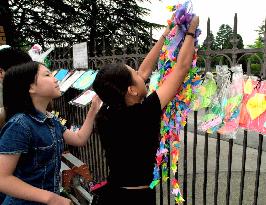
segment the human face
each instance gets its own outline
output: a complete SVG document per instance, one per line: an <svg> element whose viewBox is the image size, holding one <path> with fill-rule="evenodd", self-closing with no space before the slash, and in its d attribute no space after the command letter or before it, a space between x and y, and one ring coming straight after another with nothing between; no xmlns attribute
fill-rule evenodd
<svg viewBox="0 0 266 205"><path fill-rule="evenodd" d="M1 67L0 69L0 82L2 82L5 74L5 72Z"/></svg>
<svg viewBox="0 0 266 205"><path fill-rule="evenodd" d="M130 71L132 76L133 82L134 84L131 86L133 91L137 94L136 95L140 97L140 98L144 98L147 94L147 89L144 81L142 77L140 76L142 75L139 75L138 71L135 70L129 66L126 65L126 66Z"/></svg>
<svg viewBox="0 0 266 205"><path fill-rule="evenodd" d="M61 94L57 80L52 74L49 70L49 69L42 65L40 65L37 73L35 82L31 85L30 92L31 93L33 97L38 97L44 99L50 100L58 97L62 95Z"/></svg>

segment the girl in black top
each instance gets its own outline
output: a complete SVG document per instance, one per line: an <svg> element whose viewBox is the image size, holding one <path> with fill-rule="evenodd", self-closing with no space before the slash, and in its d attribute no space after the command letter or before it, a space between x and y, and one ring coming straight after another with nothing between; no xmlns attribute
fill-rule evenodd
<svg viewBox="0 0 266 205"><path fill-rule="evenodd" d="M102 198L100 204L133 205L156 205L155 191L149 189L149 185L152 181L153 177L153 166L155 162L155 154L159 143L158 134L159 136L161 111L174 97L190 68L194 51L194 38L190 35L186 36L173 71L158 90L146 97L147 93L145 82L149 77L158 58L160 50L163 45L165 37L170 31L168 26L162 36L150 51L137 71L126 65L122 64L112 64L106 65L99 71L93 84L93 88L104 104L96 117L96 124L101 140L103 146L106 152L106 157L110 170L108 178L109 187ZM188 31L194 34L200 20L196 15L192 20Z"/></svg>

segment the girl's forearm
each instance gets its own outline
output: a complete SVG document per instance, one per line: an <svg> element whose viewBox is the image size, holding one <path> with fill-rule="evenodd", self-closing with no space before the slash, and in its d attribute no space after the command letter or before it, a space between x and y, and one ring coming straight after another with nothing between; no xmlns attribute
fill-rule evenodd
<svg viewBox="0 0 266 205"><path fill-rule="evenodd" d="M94 120L100 107L102 102L98 96L96 95L97 96L93 97L91 105L86 117L86 118L82 126L78 132L77 133L69 130L66 130L63 135L64 138L66 143L73 146L84 146L88 140L92 132L93 128Z"/></svg>
<svg viewBox="0 0 266 205"><path fill-rule="evenodd" d="M90 109L87 114L86 118L80 130L79 130L77 134L79 138L80 142L80 146L85 145L92 132L93 128L94 120L96 116L97 112L96 110L92 109Z"/></svg>
<svg viewBox="0 0 266 205"><path fill-rule="evenodd" d="M140 75L141 75L144 80L146 80L148 79L150 75L153 70L154 66L156 63L158 59L160 52L160 51L162 47L166 36L167 36L168 32L165 31L163 34L156 43L147 55L144 60L140 66L138 71Z"/></svg>
<svg viewBox="0 0 266 205"><path fill-rule="evenodd" d="M29 201L39 202L40 203L47 204L47 203L52 196L56 194L45 190L34 187L24 182L18 178L14 176L10 175L12 176L1 176L0 179L0 192L1 192L13 197Z"/></svg>

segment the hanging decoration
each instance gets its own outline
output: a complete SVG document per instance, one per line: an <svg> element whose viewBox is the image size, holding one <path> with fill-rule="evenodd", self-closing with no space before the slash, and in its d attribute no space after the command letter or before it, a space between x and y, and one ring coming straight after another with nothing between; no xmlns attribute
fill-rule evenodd
<svg viewBox="0 0 266 205"><path fill-rule="evenodd" d="M207 72L203 81L202 84L199 85L194 88L193 92L193 96L191 100L190 108L195 111L197 111L201 109L209 107L215 94L216 94L217 88L216 82L212 73L211 72Z"/></svg>
<svg viewBox="0 0 266 205"><path fill-rule="evenodd" d="M75 72L63 82L63 80L59 85L61 93L62 92L66 92L79 78L84 72L85 74L85 71L81 70L75 70L77 71L73 71Z"/></svg>
<svg viewBox="0 0 266 205"><path fill-rule="evenodd" d="M244 97L242 103L241 111L240 116L240 126L243 128L262 133L262 134L266 134L266 85L266 81L262 81L257 79L257 78L250 76L245 80L244 89Z"/></svg>
<svg viewBox="0 0 266 205"><path fill-rule="evenodd" d="M58 81L62 81L68 73L69 71L66 69L61 69L55 74L55 77Z"/></svg>
<svg viewBox="0 0 266 205"><path fill-rule="evenodd" d="M50 53L51 52L54 50L54 47L49 48L49 49L44 52L42 52L42 47L38 44L34 44L28 52L28 53L32 59L34 61L45 64L45 66L49 68L51 66L51 62L47 57Z"/></svg>
<svg viewBox="0 0 266 205"><path fill-rule="evenodd" d="M79 90L85 90L89 88L92 84L95 79L96 76L98 72L98 71L99 70L95 71L91 69L90 69L84 73L73 85L72 87Z"/></svg>
<svg viewBox="0 0 266 205"><path fill-rule="evenodd" d="M171 154L171 170L175 176L177 169L177 164L179 156L180 139L179 135L180 135L181 126L185 126L187 116L191 108L189 108L193 93L193 87L198 85L202 82L201 78L198 74L198 69L196 65L197 56L195 51L193 58L192 66L181 87L177 92L176 96L166 107L163 111L161 126L161 139L159 148L156 154L156 162L153 173L154 177L153 181L150 185L150 188L154 188L159 182L160 178L160 165L162 170L162 180L166 182L169 176L167 165L168 167L169 154ZM186 32L188 31L189 25L194 15L192 12L192 5L190 1L187 1L183 4L179 4L175 6L168 7L170 11L174 11L174 17L168 21L171 31L166 38L160 54L158 65L159 73L160 71L159 82L157 88L161 85L174 68L177 58L179 52L184 40ZM175 196L176 203L180 203L184 201L177 180L173 178L172 183L172 192ZM195 45L197 45L197 39L200 33L198 28L195 34Z"/></svg>
<svg viewBox="0 0 266 205"><path fill-rule="evenodd" d="M217 93L213 99L209 109L207 113L203 116L202 121L199 127L199 129L205 132L209 133L213 133L217 131L220 127L222 125L223 119L225 115L224 109L223 109L227 100L227 93L230 85L230 81L231 75L229 70L227 66L216 66L217 78Z"/></svg>
<svg viewBox="0 0 266 205"><path fill-rule="evenodd" d="M240 114L240 110L243 97L243 88L244 82L242 66L238 65L231 68L230 69L232 73L232 81L230 85L225 98L224 99L223 106L224 114L223 123L221 127L218 131L219 133L228 137L228 138L235 139L239 126Z"/></svg>
<svg viewBox="0 0 266 205"><path fill-rule="evenodd" d="M71 101L69 102L72 104L80 107L84 107L88 105L92 100L93 98L96 94L94 91L90 90L87 90L80 95Z"/></svg>

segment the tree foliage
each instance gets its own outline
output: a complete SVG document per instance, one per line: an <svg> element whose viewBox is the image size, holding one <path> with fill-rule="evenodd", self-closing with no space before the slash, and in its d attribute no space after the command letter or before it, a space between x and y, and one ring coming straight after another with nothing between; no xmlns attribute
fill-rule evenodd
<svg viewBox="0 0 266 205"><path fill-rule="evenodd" d="M263 44L264 44L264 40L263 42L265 30L266 29L265 26L265 22L263 22L261 26L258 26L260 27L256 30L258 34L258 36L257 40L261 42Z"/></svg>
<svg viewBox="0 0 266 205"><path fill-rule="evenodd" d="M89 49L92 54L96 48L99 50L103 49L103 39L107 40L106 47L111 46L111 36L114 36L115 44L123 45L123 43L132 42L133 35L137 32L139 33L139 45L141 50L146 51L149 46L149 27L157 28L161 25L150 23L142 18L149 13L148 9L140 7L137 0L126 0L128 1L116 0L97 1L93 0L1 0L0 7L0 17L4 17L10 21L5 25L5 29L11 31L8 35L8 43L14 46L28 46L34 43L38 43L42 45L56 44L60 44L64 43L70 45L79 42L88 41ZM124 35L128 37L125 38L121 37Z"/></svg>
<svg viewBox="0 0 266 205"><path fill-rule="evenodd" d="M207 46L208 40L209 40L210 45L210 49L214 50L218 50L217 49L215 41L215 37L213 33L211 32L213 31L210 31L209 38L210 39L207 39L207 36L205 39L203 43L203 47L202 45L203 48L207 48Z"/></svg>
<svg viewBox="0 0 266 205"><path fill-rule="evenodd" d="M148 22L149 21L144 20L144 16L149 14L149 10L138 5L136 0L130 0L126 1L118 0L101 1L97 2L97 1L84 0L80 8L83 12L83 16L81 19L85 21L83 22L84 28L82 37L89 40L89 46L91 51L100 50L96 48L102 48L102 43L103 37L105 37L106 45L105 43L106 50L110 50L112 44L120 45L120 50L122 50L125 44L130 50L134 49L134 41L137 41L134 37L137 32L139 37L138 41L140 48L140 52L145 52L148 50L150 43L150 28L159 28L160 25ZM91 2L91 7L85 6ZM93 43L96 38L96 44ZM91 16L86 15L90 14Z"/></svg>
<svg viewBox="0 0 266 205"><path fill-rule="evenodd" d="M230 43L229 38L232 34L233 32L232 33L232 29L229 25L225 24L222 24L219 28L215 41L215 46L219 49L223 49L228 48L230 47Z"/></svg>
<svg viewBox="0 0 266 205"><path fill-rule="evenodd" d="M227 24L222 24L219 28L219 29L216 36L215 43L215 47L218 49L229 49L233 48L233 46L232 42L234 33L233 32L232 28ZM237 48L241 49L244 48L244 45L242 37L240 34L236 34L236 38L238 39Z"/></svg>
<svg viewBox="0 0 266 205"><path fill-rule="evenodd" d="M207 41L207 36L206 38L203 42L203 44L198 49L204 52L208 48L207 44L208 40L209 40L210 45L210 49L213 50L229 49L233 48L232 39L233 41L234 34L232 29L229 25L225 24L222 24L219 28L219 29L216 35L214 35L212 31L210 31L209 38ZM221 63L223 64L227 64L229 63L227 59L222 56L213 56L211 60L211 67L215 67L215 65L217 65ZM240 34L236 34L236 39L238 40L237 44L237 48L241 49L244 48L244 45L242 37ZM205 63L204 63L203 59L198 59L197 65L201 67L205 67Z"/></svg>
<svg viewBox="0 0 266 205"><path fill-rule="evenodd" d="M253 44L248 46L248 47L253 48L263 48L264 46L264 40L263 42L264 37L265 27L265 23L263 22L261 26L260 25L256 31L258 35L258 36ZM257 65L261 64L261 61L259 59L263 60L263 53L258 53L257 55L253 55L249 57L250 63L251 61L251 70L252 68L252 67L256 67ZM254 70L258 70L257 68Z"/></svg>
<svg viewBox="0 0 266 205"><path fill-rule="evenodd" d="M264 46L264 42L263 38L264 40L265 27L265 23L263 22L261 26L260 25L256 31L258 35L258 36L255 41L252 45L249 45L250 48L263 48Z"/></svg>

